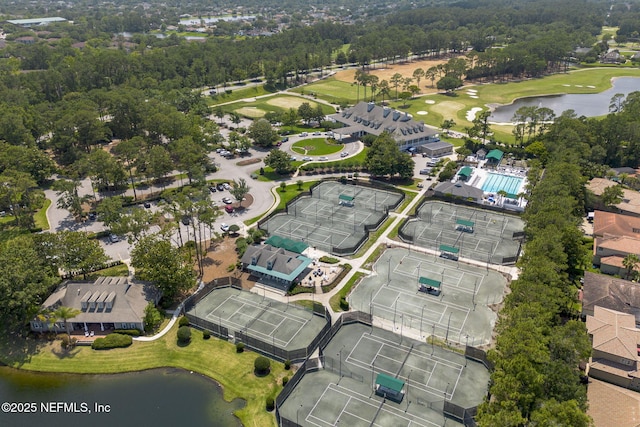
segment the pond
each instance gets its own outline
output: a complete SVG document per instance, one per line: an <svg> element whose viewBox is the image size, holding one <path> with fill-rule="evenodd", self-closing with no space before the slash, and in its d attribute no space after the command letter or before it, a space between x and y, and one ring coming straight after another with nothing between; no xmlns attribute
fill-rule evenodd
<svg viewBox="0 0 640 427"><path fill-rule="evenodd" d="M3 405L0 414L0 426L24 427L39 426L77 426L84 425L93 427L138 426L178 427L182 426L237 427L242 425L232 413L244 406L244 401L237 399L230 403L224 401L221 387L213 381L200 375L174 369L160 369L132 373L109 375L81 375L33 373L0 366L0 401ZM8 412L5 402L12 402ZM9 413L19 410L23 413Z"/></svg>
<svg viewBox="0 0 640 427"><path fill-rule="evenodd" d="M635 91L640 91L640 78L634 77L624 77L614 79L612 88L600 93L592 94L572 94L532 97L517 99L513 104L497 107L488 120L495 123L510 123L516 111L523 106L534 106L539 108L544 107L552 109L556 116L560 116L565 110L573 109L578 116L592 117L605 115L609 113L609 107L611 99L615 94L621 93L625 95Z"/></svg>

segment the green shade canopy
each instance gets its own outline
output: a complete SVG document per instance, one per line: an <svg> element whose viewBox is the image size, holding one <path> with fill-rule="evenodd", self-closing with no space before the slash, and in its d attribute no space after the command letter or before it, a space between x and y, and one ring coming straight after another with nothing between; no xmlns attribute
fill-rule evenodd
<svg viewBox="0 0 640 427"><path fill-rule="evenodd" d="M425 285L428 286L435 288L439 288L442 282L424 277L420 277L419 280L419 284Z"/></svg>
<svg viewBox="0 0 640 427"><path fill-rule="evenodd" d="M500 162L503 157L504 153L500 150L496 149L492 149L486 156L486 160L493 160L496 162Z"/></svg>
<svg viewBox="0 0 640 427"><path fill-rule="evenodd" d="M340 194L339 196L339 200L342 200L350 202L354 200L355 198L356 197L346 195L344 194Z"/></svg>
<svg viewBox="0 0 640 427"><path fill-rule="evenodd" d="M308 245L304 242L293 240L276 235L274 235L268 238L265 243L275 247L282 248L286 250L300 254L301 253L308 248Z"/></svg>
<svg viewBox="0 0 640 427"><path fill-rule="evenodd" d="M375 384L398 393L404 388L405 382L401 380L387 375L382 373L378 373Z"/></svg>
<svg viewBox="0 0 640 427"><path fill-rule="evenodd" d="M445 245L440 245L439 249L441 250L439 251L447 252L455 254L457 254L459 253L459 249L451 246Z"/></svg>
<svg viewBox="0 0 640 427"><path fill-rule="evenodd" d="M473 171L471 167L466 166L466 167L461 168L458 174L467 178L471 175Z"/></svg>
<svg viewBox="0 0 640 427"><path fill-rule="evenodd" d="M457 219L456 222L456 224L461 225L468 227L474 227L475 223L472 221L470 221L462 219Z"/></svg>

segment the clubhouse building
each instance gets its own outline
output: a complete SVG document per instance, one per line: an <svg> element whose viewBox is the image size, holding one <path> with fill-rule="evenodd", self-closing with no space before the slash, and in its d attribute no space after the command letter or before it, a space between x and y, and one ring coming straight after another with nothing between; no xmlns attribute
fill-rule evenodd
<svg viewBox="0 0 640 427"><path fill-rule="evenodd" d="M329 116L330 119L343 125L343 127L332 130L336 135L342 137L360 138L368 134L378 136L386 131L393 137L401 150L412 150L419 147L429 153L435 152L439 156L452 154L454 145L440 141L437 131L428 127L422 122L415 121L405 112L400 112L387 107L378 106L374 103L361 102L352 107L347 108L340 112ZM433 145L433 150L429 148Z"/></svg>

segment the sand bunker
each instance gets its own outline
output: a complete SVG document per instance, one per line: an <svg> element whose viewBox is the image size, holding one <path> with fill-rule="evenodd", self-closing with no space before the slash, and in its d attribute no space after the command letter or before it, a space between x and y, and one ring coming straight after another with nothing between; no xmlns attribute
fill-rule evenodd
<svg viewBox="0 0 640 427"><path fill-rule="evenodd" d="M417 114L418 115L426 115L429 113L426 111L420 110L422 111L418 111Z"/></svg>
<svg viewBox="0 0 640 427"><path fill-rule="evenodd" d="M572 85L568 84L563 84L562 86L566 87L570 87Z"/></svg>
<svg viewBox="0 0 640 427"><path fill-rule="evenodd" d="M474 95L470 95L470 98L476 99L480 98L478 96Z"/></svg>
<svg viewBox="0 0 640 427"><path fill-rule="evenodd" d="M428 99L426 100L425 101L426 104L431 104L431 105L435 104L435 100Z"/></svg>
<svg viewBox="0 0 640 427"><path fill-rule="evenodd" d="M584 86L582 85L575 85L575 87L583 88L582 87Z"/></svg>
<svg viewBox="0 0 640 427"><path fill-rule="evenodd" d="M470 122L472 122L475 118L476 114L481 111L482 111L482 108L478 107L473 107L475 108L471 108L466 114L466 120Z"/></svg>
<svg viewBox="0 0 640 427"><path fill-rule="evenodd" d="M477 90L473 89L467 89L467 92L476 93L477 93Z"/></svg>
<svg viewBox="0 0 640 427"><path fill-rule="evenodd" d="M306 102L310 104L311 107L315 108L317 104L315 102L302 98L291 96L278 96L280 97L273 98L266 101L268 104L279 107L288 109L291 108L298 108L301 104Z"/></svg>
<svg viewBox="0 0 640 427"><path fill-rule="evenodd" d="M263 110L259 109L255 107L241 107L243 108L236 109L235 112L239 114L247 117L256 118L262 117L267 113Z"/></svg>
<svg viewBox="0 0 640 427"><path fill-rule="evenodd" d="M592 85L588 85L587 87L589 88L593 88L592 89L596 87Z"/></svg>

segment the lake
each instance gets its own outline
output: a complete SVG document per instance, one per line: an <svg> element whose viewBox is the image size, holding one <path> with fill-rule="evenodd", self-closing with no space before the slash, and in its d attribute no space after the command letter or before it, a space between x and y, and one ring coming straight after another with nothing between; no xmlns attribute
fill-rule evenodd
<svg viewBox="0 0 640 427"><path fill-rule="evenodd" d="M176 369L160 369L132 373L109 375L82 375L33 373L0 366L0 403L13 402L11 410L21 410L22 413L6 413L6 403L0 412L0 426L21 427L59 426L124 427L154 426L163 427L201 426L214 427L237 427L242 425L232 413L244 406L244 401L237 399L230 403L224 401L221 387L212 380L203 376ZM28 409L34 413L24 413Z"/></svg>
<svg viewBox="0 0 640 427"><path fill-rule="evenodd" d="M578 116L593 117L605 115L609 113L609 107L611 99L615 94L620 93L624 94L625 96L634 91L640 91L640 78L634 77L622 77L613 80L613 87L603 92L592 94L572 94L532 97L517 99L513 104L497 107L489 118L489 122L500 123L510 123L515 112L520 108L524 106L546 107L551 109L555 112L556 116L560 116L566 110L573 109Z"/></svg>

